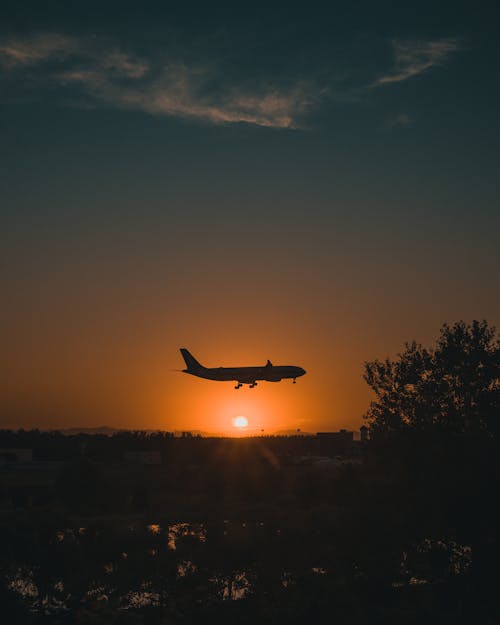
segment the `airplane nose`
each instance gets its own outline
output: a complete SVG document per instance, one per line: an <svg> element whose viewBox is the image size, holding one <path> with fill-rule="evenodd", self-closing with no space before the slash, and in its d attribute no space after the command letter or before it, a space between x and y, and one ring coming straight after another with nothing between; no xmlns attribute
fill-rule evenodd
<svg viewBox="0 0 500 625"><path fill-rule="evenodd" d="M298 368L300 369L300 374L301 376L306 374L306 370L302 368Z"/></svg>

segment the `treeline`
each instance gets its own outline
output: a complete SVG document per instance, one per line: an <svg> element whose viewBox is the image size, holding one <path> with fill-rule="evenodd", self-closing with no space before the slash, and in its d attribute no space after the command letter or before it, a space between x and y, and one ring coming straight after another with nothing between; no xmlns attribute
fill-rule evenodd
<svg viewBox="0 0 500 625"><path fill-rule="evenodd" d="M68 435L57 431L22 430L0 430L0 449L28 448L33 450L33 459L42 461L47 460L69 461L79 457L83 457L102 462L118 462L123 461L125 453L133 451L153 451L160 452L163 463L203 463L216 456L252 452L258 455L264 450L282 461L302 455L315 454L356 453L358 446L340 441L323 440L315 436L262 436L237 439L214 437L201 438L197 436L175 437L170 432L122 431L110 435L81 433Z"/></svg>

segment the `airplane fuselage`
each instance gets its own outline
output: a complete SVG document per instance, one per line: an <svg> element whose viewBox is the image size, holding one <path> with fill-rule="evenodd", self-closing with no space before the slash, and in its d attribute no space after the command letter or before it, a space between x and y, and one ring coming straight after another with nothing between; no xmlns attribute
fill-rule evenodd
<svg viewBox="0 0 500 625"><path fill-rule="evenodd" d="M273 382L278 382L284 379L295 379L305 374L304 369L294 366L266 366L262 367L237 367L231 368L227 367L209 368L204 368L197 371L184 370L183 372L203 378L218 381L235 381L241 383L252 383L259 380Z"/></svg>
<svg viewBox="0 0 500 625"><path fill-rule="evenodd" d="M236 388L240 388L244 384L249 384L251 388L256 386L258 381L278 382L284 379L293 379L294 384L298 377L303 376L306 372L303 368L296 366L275 366L268 360L266 366L254 367L221 367L211 368L205 367L198 362L186 348L181 348L180 350L187 367L183 372L197 377L215 381L233 381L237 382Z"/></svg>

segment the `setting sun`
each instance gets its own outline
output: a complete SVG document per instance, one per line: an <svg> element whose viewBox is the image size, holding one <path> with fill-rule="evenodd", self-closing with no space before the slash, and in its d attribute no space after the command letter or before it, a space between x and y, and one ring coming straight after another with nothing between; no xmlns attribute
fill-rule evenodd
<svg viewBox="0 0 500 625"><path fill-rule="evenodd" d="M233 424L235 428L242 429L247 427L248 425L248 420L246 417L242 416L238 416L233 419Z"/></svg>

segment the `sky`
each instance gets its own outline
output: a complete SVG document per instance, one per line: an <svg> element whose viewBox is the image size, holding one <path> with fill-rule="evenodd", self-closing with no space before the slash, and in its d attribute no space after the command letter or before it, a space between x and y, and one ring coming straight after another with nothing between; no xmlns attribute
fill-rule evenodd
<svg viewBox="0 0 500 625"><path fill-rule="evenodd" d="M500 324L500 228L498 158L500 145L499 12L494 3L361 2L254 5L191 3L37 3L5 2L0 23L0 264L1 294L0 427L68 428L101 426L231 433L233 417L246 416L250 434L297 428L307 432L359 428L372 396L363 378L364 361L395 356L412 338L431 346L444 322L478 319ZM187 347L205 366L298 365L308 370L302 379L235 390L232 384L201 380L183 374L179 347Z"/></svg>

